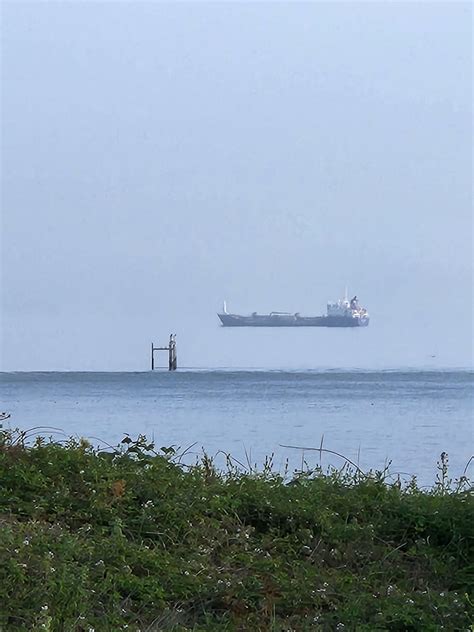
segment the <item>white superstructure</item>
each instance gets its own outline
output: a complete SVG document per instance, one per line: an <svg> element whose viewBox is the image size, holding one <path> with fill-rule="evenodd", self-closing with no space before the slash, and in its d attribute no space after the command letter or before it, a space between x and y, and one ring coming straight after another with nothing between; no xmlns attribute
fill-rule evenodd
<svg viewBox="0 0 474 632"><path fill-rule="evenodd" d="M369 315L366 309L360 306L356 295L349 301L346 297L335 302L329 302L327 305L327 316L363 319L368 319Z"/></svg>

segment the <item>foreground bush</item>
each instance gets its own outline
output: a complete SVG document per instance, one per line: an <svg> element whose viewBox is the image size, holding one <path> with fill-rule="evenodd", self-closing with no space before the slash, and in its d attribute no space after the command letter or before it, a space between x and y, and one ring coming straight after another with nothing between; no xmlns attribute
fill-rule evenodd
<svg viewBox="0 0 474 632"><path fill-rule="evenodd" d="M101 631L132 630L276 630L469 630L472 612L473 507L466 483L450 492L444 469L436 487L430 492L421 491L414 485L386 484L381 476L336 472L328 474L305 472L289 482L269 471L248 474L232 469L220 474L206 457L195 467L183 468L170 448L157 455L142 437L137 442L126 438L121 449L102 453L85 441L60 444L40 439L27 448L24 434L0 430L0 630Z"/></svg>

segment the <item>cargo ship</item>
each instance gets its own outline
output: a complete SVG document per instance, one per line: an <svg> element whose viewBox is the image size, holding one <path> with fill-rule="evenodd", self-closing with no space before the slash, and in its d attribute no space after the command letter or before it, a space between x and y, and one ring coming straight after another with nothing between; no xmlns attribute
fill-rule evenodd
<svg viewBox="0 0 474 632"><path fill-rule="evenodd" d="M217 314L223 327L363 327L368 326L370 318L367 310L359 305L358 299L355 295L350 301L346 297L335 302L328 302L327 307L327 314L320 316L307 316L299 313L273 312L266 314L259 314L255 312L249 315L241 315L229 313L225 301L223 307L223 311Z"/></svg>

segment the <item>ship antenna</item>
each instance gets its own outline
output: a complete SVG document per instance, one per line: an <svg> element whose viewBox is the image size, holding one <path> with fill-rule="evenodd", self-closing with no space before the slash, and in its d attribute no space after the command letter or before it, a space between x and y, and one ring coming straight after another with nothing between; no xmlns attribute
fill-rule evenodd
<svg viewBox="0 0 474 632"><path fill-rule="evenodd" d="M223 302L223 313L226 314L227 314L227 307L225 299Z"/></svg>
<svg viewBox="0 0 474 632"><path fill-rule="evenodd" d="M348 291L347 284L345 288L344 301L346 301L347 303L348 297L347 299L348 295Z"/></svg>

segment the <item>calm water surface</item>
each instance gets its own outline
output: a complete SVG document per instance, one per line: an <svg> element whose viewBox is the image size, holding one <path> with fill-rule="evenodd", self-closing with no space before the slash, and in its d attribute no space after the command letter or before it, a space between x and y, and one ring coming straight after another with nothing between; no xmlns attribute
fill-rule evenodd
<svg viewBox="0 0 474 632"><path fill-rule="evenodd" d="M11 425L26 428L37 426L55 426L68 435L78 435L117 444L126 432L133 436L141 433L153 438L159 446L179 445L184 448L195 442L194 454L203 448L212 455L223 449L244 462L248 458L261 465L266 455L274 454L275 467L282 470L288 457L291 469L301 464L302 452L281 447L281 444L318 448L324 434L324 447L344 454L364 468L383 468L388 459L392 461L391 471L417 475L421 484L431 485L435 477L437 460L441 451L448 452L453 477L461 474L473 451L473 407L474 375L472 371L394 371L374 372L352 371L341 372L331 371L286 372L281 371L199 371L129 373L4 373L0 375L0 408L12 414ZM308 451L303 456L311 466L319 463L319 453ZM334 456L323 455L323 465L342 465L343 461Z"/></svg>

